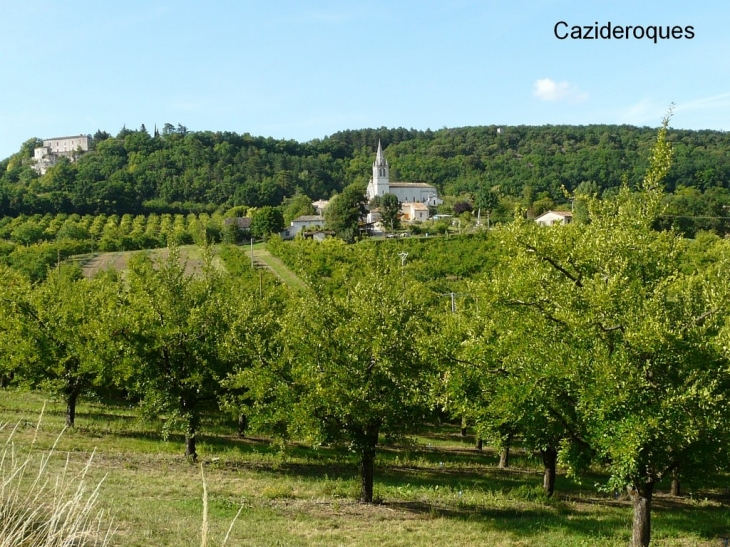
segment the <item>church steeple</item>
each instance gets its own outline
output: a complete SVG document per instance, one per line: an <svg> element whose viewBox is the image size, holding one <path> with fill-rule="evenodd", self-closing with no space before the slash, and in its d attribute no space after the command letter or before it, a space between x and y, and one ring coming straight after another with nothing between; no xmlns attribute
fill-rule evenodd
<svg viewBox="0 0 730 547"><path fill-rule="evenodd" d="M389 192L389 165L383 153L381 144L379 139L376 158L373 164L373 178L372 176L373 191L374 195L381 196Z"/></svg>
<svg viewBox="0 0 730 547"><path fill-rule="evenodd" d="M384 156L380 140L378 142L378 147L376 155L376 159L374 165L380 167L387 168L389 167L387 161Z"/></svg>

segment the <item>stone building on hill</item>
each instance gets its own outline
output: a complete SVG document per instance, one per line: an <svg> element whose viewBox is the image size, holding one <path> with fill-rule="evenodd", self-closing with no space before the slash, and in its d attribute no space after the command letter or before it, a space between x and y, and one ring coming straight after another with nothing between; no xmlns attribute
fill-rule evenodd
<svg viewBox="0 0 730 547"><path fill-rule="evenodd" d="M55 165L60 157L68 157L71 161L75 160L76 156L89 150L89 136L78 135L77 136L61 137L43 140L43 146L34 149L34 163L33 168L42 175L51 167Z"/></svg>

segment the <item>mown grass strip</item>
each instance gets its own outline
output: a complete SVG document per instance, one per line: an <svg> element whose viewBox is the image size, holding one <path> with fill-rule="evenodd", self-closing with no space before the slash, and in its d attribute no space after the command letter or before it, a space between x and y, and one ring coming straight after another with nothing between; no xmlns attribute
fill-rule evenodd
<svg viewBox="0 0 730 547"><path fill-rule="evenodd" d="M280 278L282 282L291 288L301 290L308 290L308 286L278 258L273 256L267 249L254 249L254 257L265 263L270 268L272 272Z"/></svg>

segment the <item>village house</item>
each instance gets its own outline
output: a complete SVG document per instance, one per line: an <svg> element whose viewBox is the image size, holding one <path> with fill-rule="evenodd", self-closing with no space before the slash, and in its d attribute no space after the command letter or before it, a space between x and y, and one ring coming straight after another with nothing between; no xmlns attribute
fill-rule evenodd
<svg viewBox="0 0 730 547"><path fill-rule="evenodd" d="M564 211L548 211L536 218L535 217L535 222L544 226L551 226L555 224L568 224L572 222L572 213Z"/></svg>
<svg viewBox="0 0 730 547"><path fill-rule="evenodd" d="M301 230L318 227L324 227L325 223L324 217L320 215L303 215L291 221L291 225L281 232L282 239L294 239Z"/></svg>
<svg viewBox="0 0 730 547"><path fill-rule="evenodd" d="M401 220L405 222L414 222L418 221L422 222L428 220L429 216L429 208L423 203L406 202L401 204L401 214L402 212Z"/></svg>

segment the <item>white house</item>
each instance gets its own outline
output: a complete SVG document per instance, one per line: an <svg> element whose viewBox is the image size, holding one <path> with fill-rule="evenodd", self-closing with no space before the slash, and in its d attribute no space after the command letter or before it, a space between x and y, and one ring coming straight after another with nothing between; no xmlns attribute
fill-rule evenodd
<svg viewBox="0 0 730 547"><path fill-rule="evenodd" d="M282 239L293 239L301 231L305 229L317 227L323 228L325 224L324 216L316 215L303 215L291 221L291 225L281 232Z"/></svg>
<svg viewBox="0 0 730 547"><path fill-rule="evenodd" d="M548 211L543 214L535 219L536 223L546 226L551 226L555 224L568 224L572 222L572 213L564 211Z"/></svg>
<svg viewBox="0 0 730 547"><path fill-rule="evenodd" d="M421 203L432 206L438 205L444 202L438 196L438 190L433 186L426 183L400 182L395 182L391 183L389 177L389 165L384 156L381 145L379 140L375 161L372 168L373 174L367 187L367 197L369 202L376 196L382 196L387 193L395 194L400 202Z"/></svg>
<svg viewBox="0 0 730 547"><path fill-rule="evenodd" d="M406 202L401 205L402 220L407 222L424 221L428 220L429 214L428 206L423 203Z"/></svg>

